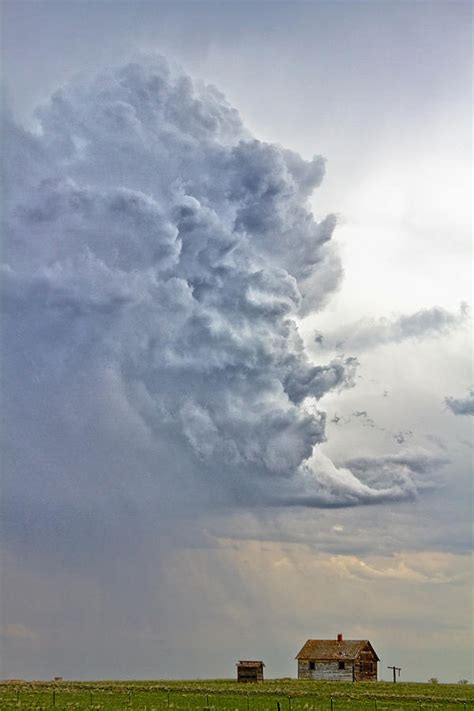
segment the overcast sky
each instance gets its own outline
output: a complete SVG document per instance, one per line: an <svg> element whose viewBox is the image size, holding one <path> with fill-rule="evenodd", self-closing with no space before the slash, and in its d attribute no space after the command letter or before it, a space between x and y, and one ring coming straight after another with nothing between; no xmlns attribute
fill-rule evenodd
<svg viewBox="0 0 474 711"><path fill-rule="evenodd" d="M0 645L2 678L181 678L233 676L238 658L264 658L267 676L294 676L296 654L307 638L368 638L381 658L381 673L388 679L387 664L400 665L405 680L473 681L472 576L472 418L474 407L471 340L471 134L472 10L469 2L59 2L22 0L2 3L3 116L2 303L2 524Z"/></svg>

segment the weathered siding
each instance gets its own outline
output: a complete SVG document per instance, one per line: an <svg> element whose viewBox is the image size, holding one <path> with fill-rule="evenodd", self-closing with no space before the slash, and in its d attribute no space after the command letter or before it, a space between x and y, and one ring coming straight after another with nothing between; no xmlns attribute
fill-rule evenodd
<svg viewBox="0 0 474 711"><path fill-rule="evenodd" d="M246 663L239 663L237 666L237 681L246 683L247 682L263 682L263 663L255 664L257 663L244 664Z"/></svg>
<svg viewBox="0 0 474 711"><path fill-rule="evenodd" d="M311 662L306 660L298 660L298 678L306 680L320 680L353 681L353 661L345 661L345 669L339 669L339 661L314 661L314 670L310 668Z"/></svg>
<svg viewBox="0 0 474 711"><path fill-rule="evenodd" d="M377 681L377 659L369 645L362 650L357 659L355 664L354 677L356 681Z"/></svg>
<svg viewBox="0 0 474 711"><path fill-rule="evenodd" d="M263 673L255 669L249 669L251 670L245 669L247 670L239 670L238 673L237 680L240 682L250 682L250 683L263 681Z"/></svg>

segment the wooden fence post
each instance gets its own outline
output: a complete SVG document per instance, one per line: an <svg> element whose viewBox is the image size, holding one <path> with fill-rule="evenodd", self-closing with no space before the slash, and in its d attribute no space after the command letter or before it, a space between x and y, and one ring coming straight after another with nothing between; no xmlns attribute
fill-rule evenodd
<svg viewBox="0 0 474 711"><path fill-rule="evenodd" d="M57 690L53 689L52 696L52 706L55 707L56 705L56 691Z"/></svg>
<svg viewBox="0 0 474 711"><path fill-rule="evenodd" d="M333 698L331 696L330 701L330 703L331 711L333 711L334 706L333 702Z"/></svg>

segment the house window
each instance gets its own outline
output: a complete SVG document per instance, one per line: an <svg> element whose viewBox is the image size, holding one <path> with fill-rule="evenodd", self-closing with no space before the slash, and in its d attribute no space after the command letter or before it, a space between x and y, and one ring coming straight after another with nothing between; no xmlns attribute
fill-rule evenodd
<svg viewBox="0 0 474 711"><path fill-rule="evenodd" d="M338 666L339 669L345 669L345 662L343 661L339 661Z"/></svg>
<svg viewBox="0 0 474 711"><path fill-rule="evenodd" d="M315 663L314 661L310 661L309 664L309 669L311 670L315 670Z"/></svg>

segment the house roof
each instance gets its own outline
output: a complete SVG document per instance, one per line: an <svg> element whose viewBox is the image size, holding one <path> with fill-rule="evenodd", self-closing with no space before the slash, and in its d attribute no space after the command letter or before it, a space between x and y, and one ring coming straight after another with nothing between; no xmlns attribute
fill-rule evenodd
<svg viewBox="0 0 474 711"><path fill-rule="evenodd" d="M263 662L264 661L250 660L241 660L238 662L238 666L256 667L265 666Z"/></svg>
<svg viewBox="0 0 474 711"><path fill-rule="evenodd" d="M334 660L353 660L357 658L362 650L368 645L373 652L377 660L379 659L372 646L368 640L308 640L295 658L299 660L323 660L327 661Z"/></svg>

